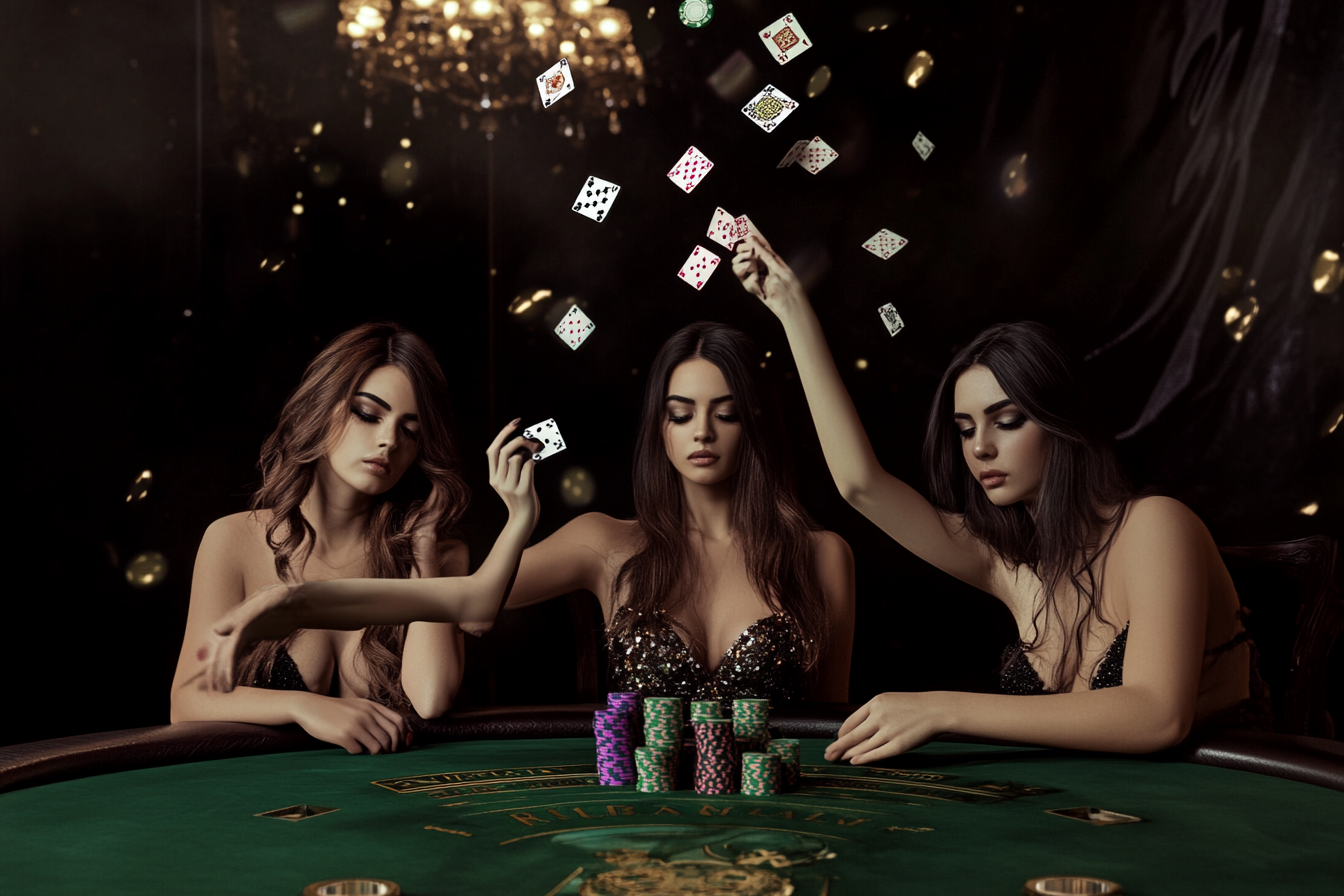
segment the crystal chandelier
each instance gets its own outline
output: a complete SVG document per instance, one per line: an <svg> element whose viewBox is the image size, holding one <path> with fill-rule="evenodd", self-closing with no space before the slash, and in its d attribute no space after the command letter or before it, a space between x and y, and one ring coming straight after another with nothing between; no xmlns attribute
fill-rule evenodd
<svg viewBox="0 0 1344 896"><path fill-rule="evenodd" d="M468 112L481 114L483 130L495 130L495 113L525 107L542 109L535 78L563 57L568 59L577 89L567 98L570 112L577 118L604 119L611 133L620 132L619 110L644 103L644 64L630 39L631 21L624 11L607 7L605 0L375 0L342 0L338 34L354 58L352 73L370 96L387 95L395 82L412 89L412 114L423 117L422 96L427 94L447 100L462 109L462 127L468 127ZM564 118L559 126L570 137L573 126ZM364 122L371 127L372 113L368 110Z"/></svg>

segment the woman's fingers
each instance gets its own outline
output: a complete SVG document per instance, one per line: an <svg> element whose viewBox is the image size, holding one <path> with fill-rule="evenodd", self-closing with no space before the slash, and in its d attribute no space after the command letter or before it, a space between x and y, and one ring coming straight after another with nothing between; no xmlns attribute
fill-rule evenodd
<svg viewBox="0 0 1344 896"><path fill-rule="evenodd" d="M486 452L491 473L494 473L498 465L498 460L502 445L507 437L521 422L521 418L516 418L505 426L501 430L487 448Z"/></svg>
<svg viewBox="0 0 1344 896"><path fill-rule="evenodd" d="M868 718L871 712L869 706L865 704L849 716L843 724L838 733L840 737L847 734L863 721Z"/></svg>

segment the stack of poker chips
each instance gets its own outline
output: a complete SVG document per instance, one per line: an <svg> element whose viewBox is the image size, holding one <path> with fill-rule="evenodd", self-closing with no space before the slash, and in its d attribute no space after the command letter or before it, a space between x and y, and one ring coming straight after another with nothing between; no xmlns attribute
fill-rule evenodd
<svg viewBox="0 0 1344 896"><path fill-rule="evenodd" d="M692 701L691 706L691 719L692 723L709 719L716 719L724 717L719 701Z"/></svg>
<svg viewBox="0 0 1344 896"><path fill-rule="evenodd" d="M647 793L667 792L675 789L676 777L675 758L680 754L670 748L645 746L636 748L635 757L638 774L637 790Z"/></svg>
<svg viewBox="0 0 1344 896"><path fill-rule="evenodd" d="M695 792L702 795L720 795L734 793L738 791L738 753L731 719L707 718L692 722L696 744L696 763L694 781Z"/></svg>
<svg viewBox="0 0 1344 896"><path fill-rule="evenodd" d="M600 784L610 786L632 785L636 783L634 756L635 742L634 714L620 709L608 709L595 712L594 725L597 747L597 764Z"/></svg>
<svg viewBox="0 0 1344 896"><path fill-rule="evenodd" d="M639 692L610 692L608 696L608 708L630 713L635 724L638 731L638 726L641 707L641 700Z"/></svg>
<svg viewBox="0 0 1344 896"><path fill-rule="evenodd" d="M775 795L781 793L781 766L780 757L772 753L754 752L746 752L742 754L741 793L747 796L760 796Z"/></svg>
<svg viewBox="0 0 1344 896"><path fill-rule="evenodd" d="M799 740L793 739L774 739L767 742L766 751L779 757L782 775L782 784L785 790L793 790L798 787L800 772L801 744Z"/></svg>
<svg viewBox="0 0 1344 896"><path fill-rule="evenodd" d="M644 716L643 729L645 746L666 752L672 784L669 789L675 789L681 761L683 718L683 701L677 697L649 697L644 700Z"/></svg>
<svg viewBox="0 0 1344 896"><path fill-rule="evenodd" d="M733 702L733 718L736 738L747 740L746 749L755 752L764 751L768 736L768 717L769 701L765 699L741 697Z"/></svg>

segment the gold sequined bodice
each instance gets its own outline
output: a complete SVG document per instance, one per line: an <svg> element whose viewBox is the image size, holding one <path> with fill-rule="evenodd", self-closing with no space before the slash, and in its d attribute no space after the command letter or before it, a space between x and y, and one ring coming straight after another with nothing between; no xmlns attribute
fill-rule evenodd
<svg viewBox="0 0 1344 896"><path fill-rule="evenodd" d="M730 700L740 695L790 701L801 698L806 687L802 638L792 617L781 613L759 619L740 634L711 673L697 659L661 611L653 617L639 619L624 638L607 637L613 686L620 690L635 690L646 696L678 696L688 700ZM626 606L617 609L613 622L632 612Z"/></svg>

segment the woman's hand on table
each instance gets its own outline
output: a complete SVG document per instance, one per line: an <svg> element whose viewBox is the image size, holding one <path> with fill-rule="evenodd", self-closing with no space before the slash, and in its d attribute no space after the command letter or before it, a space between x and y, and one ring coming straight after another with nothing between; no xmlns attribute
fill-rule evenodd
<svg viewBox="0 0 1344 896"><path fill-rule="evenodd" d="M406 718L393 710L374 701L356 697L330 697L308 693L301 693L294 709L294 721L315 738L342 747L352 754L367 752L371 754L394 752L409 743L410 731Z"/></svg>
<svg viewBox="0 0 1344 896"><path fill-rule="evenodd" d="M849 717L842 726L836 740L826 749L825 758L832 761L846 761L856 765L866 764L911 750L950 728L945 709L937 693L888 692L876 696Z"/></svg>

